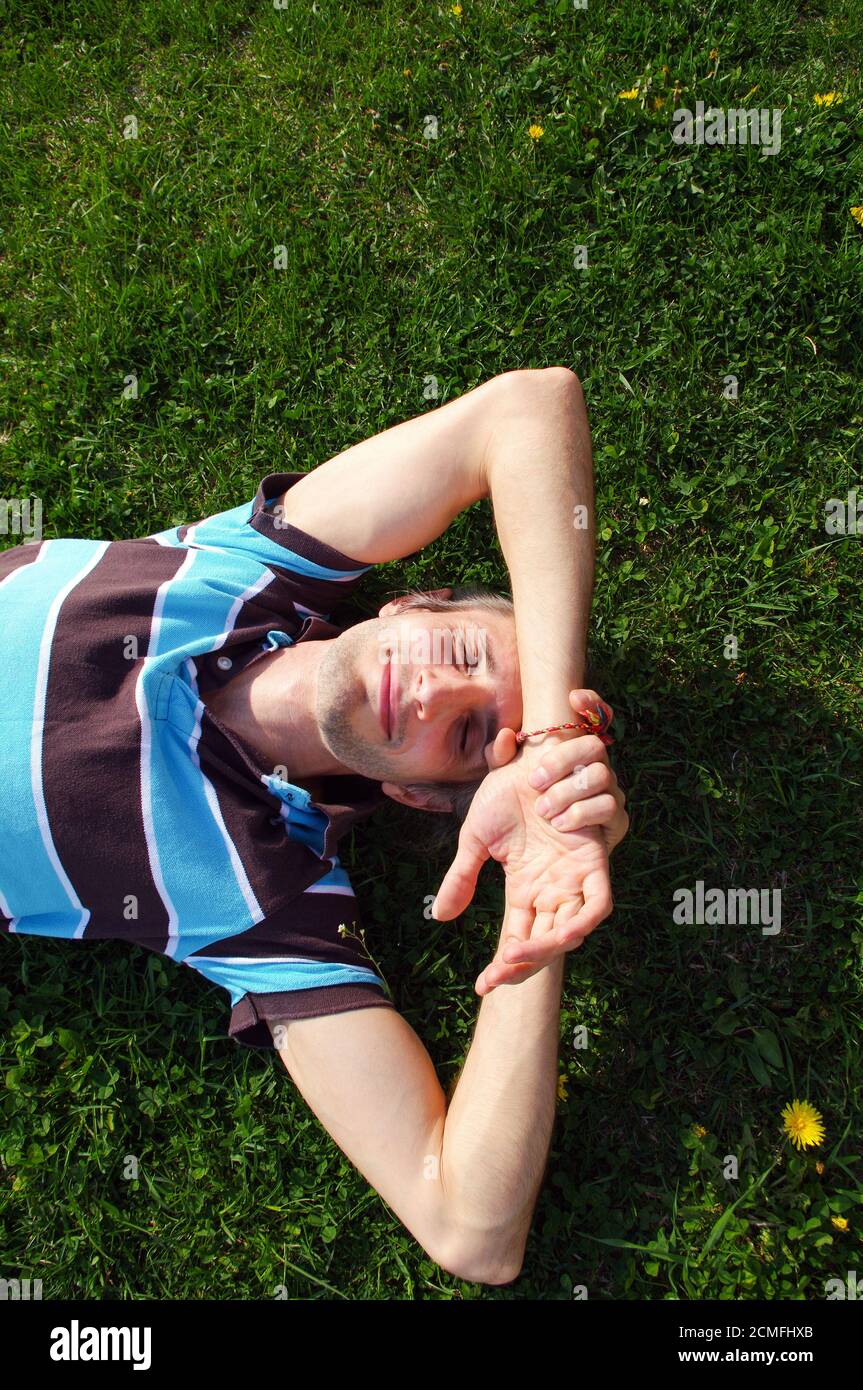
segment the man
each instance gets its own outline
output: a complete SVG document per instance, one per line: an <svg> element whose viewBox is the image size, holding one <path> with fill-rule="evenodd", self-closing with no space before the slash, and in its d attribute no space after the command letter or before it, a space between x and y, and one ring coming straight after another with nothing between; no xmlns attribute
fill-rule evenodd
<svg viewBox="0 0 863 1390"><path fill-rule="evenodd" d="M298 1088L330 1134L438 1263L465 1278L500 1284L517 1275L545 1165L555 1107L558 1016L564 955L611 912L607 854L627 830L626 814L601 740L564 731L536 734L518 750L515 735L569 722L593 693L581 690L593 573L593 495L589 429L579 382L567 368L503 373L448 404L356 445L307 474L270 474L250 504L134 541L57 540L19 547L0 556L0 615L6 646L0 681L4 723L0 759L5 794L0 841L0 924L8 934L129 939L189 965L232 995L231 1035L256 1047L274 1044ZM505 867L506 903L499 949L475 986L484 997L472 1046L449 1106L422 1043L386 996L362 942L351 887L335 853L340 834L386 796L434 812L469 804L456 857L436 897L435 916L450 920L469 905L481 864L491 855ZM403 557L433 541L466 506L489 496L513 588L513 604L490 595L451 601L448 590L394 600L373 620L339 631L327 618L371 566Z"/></svg>

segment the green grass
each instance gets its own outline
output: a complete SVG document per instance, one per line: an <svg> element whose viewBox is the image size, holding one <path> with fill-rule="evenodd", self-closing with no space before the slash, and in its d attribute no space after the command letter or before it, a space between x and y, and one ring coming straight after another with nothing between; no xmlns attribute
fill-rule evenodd
<svg viewBox="0 0 863 1390"><path fill-rule="evenodd" d="M592 419L601 528L592 649L599 687L619 712L615 764L632 803L632 832L615 857L616 912L568 964L559 1069L569 1080L521 1279L494 1291L440 1272L327 1137L275 1059L228 1042L226 997L172 964L131 948L20 941L2 943L2 1274L42 1277L45 1298L267 1298L283 1283L291 1297L568 1299L582 1285L591 1299L823 1298L825 1279L861 1267L861 688L863 537L826 535L824 503L863 485L860 311L863 232L848 210L862 203L860 9L855 0L708 4L636 0L575 11L565 3L431 5L220 1L21 3L0 42L3 338L0 378L0 496L42 496L47 534L123 538L210 513L250 496L266 471L312 467L357 440L426 408L424 380L436 376L442 401L505 369L566 363L582 377ZM472 982L493 951L501 905L499 870L487 869L473 909L455 926L423 919L449 857L426 854L421 821L392 813L345 846L374 955L448 1085L457 1074L478 1012ZM373 574L362 612L397 585L507 580L487 506L475 507L426 553ZM782 151L678 146L669 138L674 105L740 106L782 108ZM783 887L783 931L673 924L672 893L700 879L712 886ZM793 1096L808 1097L825 1116L824 1146L798 1157L781 1137L780 1109ZM138 1181L122 1178L127 1154L141 1160ZM572 268L577 245L588 247L589 270ZM738 1156L738 1180L723 1177L725 1155ZM138 399L122 399L128 374L138 375ZM725 376L739 377L738 399L722 396ZM426 116L438 116L438 139L422 138ZM576 1026L588 1027L589 1047L572 1048ZM736 662L723 656L728 633L740 642ZM394 826L411 825L394 857Z"/></svg>

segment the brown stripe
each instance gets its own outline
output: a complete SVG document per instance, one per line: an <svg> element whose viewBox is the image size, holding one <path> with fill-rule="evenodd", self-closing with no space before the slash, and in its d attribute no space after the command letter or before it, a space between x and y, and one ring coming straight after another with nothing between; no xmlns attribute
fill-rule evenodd
<svg viewBox="0 0 863 1390"><path fill-rule="evenodd" d="M330 870L329 862L320 860L308 847L288 838L284 821L280 814L282 801L267 789L261 779L261 769L235 735L205 710L201 726L198 754L202 770L211 781L227 831L240 856L256 899L267 916L279 911Z"/></svg>
<svg viewBox="0 0 863 1390"><path fill-rule="evenodd" d="M375 968L359 937L363 926L356 898L350 895L306 892L245 931L209 944L194 953L196 957L242 956L252 960L270 956L299 955L315 961L341 963ZM344 926L350 935L341 935L339 926ZM317 861L310 851L306 851L310 858Z"/></svg>
<svg viewBox="0 0 863 1390"><path fill-rule="evenodd" d="M38 557L44 542L33 542L16 545L0 552L0 581L24 565L34 562Z"/></svg>
<svg viewBox="0 0 863 1390"><path fill-rule="evenodd" d="M261 781L262 768L235 735L206 709L202 724L198 752L201 766L212 782L227 830L240 855L257 901L267 917L295 903L304 890L331 871L330 858L336 855L339 840L355 824L387 800L379 784L359 775L323 779L327 794L337 795L339 801L313 802L330 820L324 837L324 859L319 859L312 849L289 838L285 822L280 814L282 803ZM250 930L265 930L265 922Z"/></svg>
<svg viewBox="0 0 863 1390"><path fill-rule="evenodd" d="M50 827L58 855L82 903L92 912L84 936L131 939L161 951L167 943L168 914L153 882L144 830L140 773L140 723L135 696L136 684L149 643L157 587L175 575L186 555L182 550L132 542L113 542L87 576L69 594L61 609L51 651L43 748L44 789ZM138 917L126 920L126 898L136 899ZM127 655L126 639L135 638L137 657Z"/></svg>
<svg viewBox="0 0 863 1390"><path fill-rule="evenodd" d="M382 988L370 983L356 983L266 994L247 994L232 1009L228 1032L236 1041L251 1047L272 1049L274 1045L268 1022L286 1021L330 1015L369 1007L395 1007Z"/></svg>
<svg viewBox="0 0 863 1390"><path fill-rule="evenodd" d="M279 525L272 509L264 505L272 499L277 499L306 475L301 472L284 472L265 476L255 496L250 526L275 543L329 569L346 572L369 569L365 563L348 557L338 550L283 521ZM306 607L323 614L329 614L350 595L365 575L360 575L352 580L338 581L291 575L278 571L285 578L286 590Z"/></svg>

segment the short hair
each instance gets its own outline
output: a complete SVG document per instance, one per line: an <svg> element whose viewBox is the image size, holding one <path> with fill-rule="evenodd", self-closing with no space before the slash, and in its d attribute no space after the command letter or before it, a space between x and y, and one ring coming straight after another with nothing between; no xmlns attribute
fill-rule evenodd
<svg viewBox="0 0 863 1390"><path fill-rule="evenodd" d="M514 619L514 605L511 596L489 590L479 585L453 586L451 598L446 599L437 593L409 589L406 595L400 596L400 612L415 609L436 612L447 612L471 609L480 609ZM466 817L473 799L483 779L483 777L467 782L412 782L404 785L405 790L430 795L445 795L451 803L451 813L460 825ZM449 827L445 825L445 835L434 839L448 838Z"/></svg>

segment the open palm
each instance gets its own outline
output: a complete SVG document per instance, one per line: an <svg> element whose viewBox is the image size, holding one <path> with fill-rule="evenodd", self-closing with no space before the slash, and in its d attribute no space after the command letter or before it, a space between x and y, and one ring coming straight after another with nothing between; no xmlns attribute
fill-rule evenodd
<svg viewBox="0 0 863 1390"><path fill-rule="evenodd" d="M606 837L599 826L565 832L557 830L534 811L537 793L528 783L528 776L541 759L535 748L490 772L479 787L460 832L458 850L436 896L433 913L438 920L448 920L463 912L472 899L480 869L490 856L504 867L506 892L505 928L494 960L477 979L477 992L483 994L502 983L513 983L534 973L556 956L577 946L610 913L613 908Z"/></svg>

